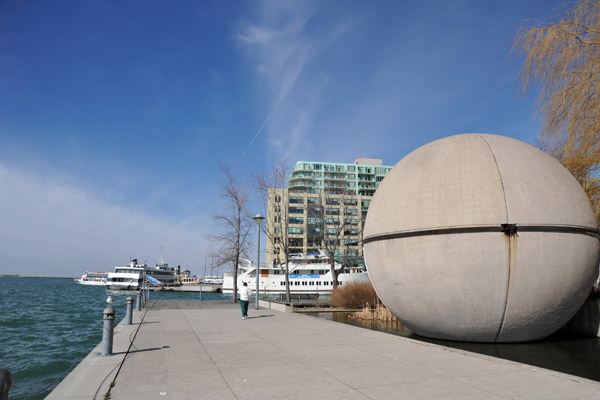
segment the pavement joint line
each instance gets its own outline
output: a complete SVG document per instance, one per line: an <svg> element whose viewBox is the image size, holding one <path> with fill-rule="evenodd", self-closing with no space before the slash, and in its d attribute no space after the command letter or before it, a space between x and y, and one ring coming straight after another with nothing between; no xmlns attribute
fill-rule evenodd
<svg viewBox="0 0 600 400"><path fill-rule="evenodd" d="M108 392L105 394L105 398L108 395L110 399L110 393L112 389L116 384L116 381L121 369L125 362L128 357L129 359L130 351L136 338L138 333L142 326L148 310L145 310L140 321L133 337L131 340L131 333L130 336L130 343L128 348L123 358L113 379L113 380L109 386ZM99 391L106 378L102 382L97 391ZM114 367L110 372L114 371ZM96 391L96 395L93 397L96 397L97 393ZM107 375L108 376L111 374Z"/></svg>
<svg viewBox="0 0 600 400"><path fill-rule="evenodd" d="M188 326L193 333L197 340L200 345L206 353L210 359L214 366L225 383L233 396L238 400L238 397L223 374L221 370L215 362L213 358L204 345L198 336L197 332L193 328L187 317L183 311L185 310L180 310L181 314L185 320Z"/></svg>

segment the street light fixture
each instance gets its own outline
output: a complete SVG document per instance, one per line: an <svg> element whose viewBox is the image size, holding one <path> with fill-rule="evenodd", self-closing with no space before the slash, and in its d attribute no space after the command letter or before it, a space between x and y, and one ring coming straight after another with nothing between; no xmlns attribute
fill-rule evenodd
<svg viewBox="0 0 600 400"><path fill-rule="evenodd" d="M258 310L259 308L259 286L260 264L260 230L262 222L265 218L260 214L255 215L257 216L252 217L257 225L257 256L256 279L256 300L255 309Z"/></svg>

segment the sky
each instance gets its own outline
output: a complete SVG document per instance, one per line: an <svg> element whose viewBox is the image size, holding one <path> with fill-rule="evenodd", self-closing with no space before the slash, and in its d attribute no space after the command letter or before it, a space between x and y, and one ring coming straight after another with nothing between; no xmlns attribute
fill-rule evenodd
<svg viewBox="0 0 600 400"><path fill-rule="evenodd" d="M222 209L220 164L229 166L239 182L252 183L252 175L268 172L277 159L351 163L358 157L383 158L383 165L393 165L416 148L449 135L472 132L503 134L534 145L540 130L535 91L522 95L517 78L523 59L511 50L518 27L557 15L561 1L548 0L362 1L358 0L284 1L197 1L35 0L0 0L0 274L75 277L89 271L110 271L134 258L152 265L162 256L171 266L182 265L197 274L209 274L215 245L206 238L219 227L210 216ZM251 209L265 213L254 199Z"/></svg>

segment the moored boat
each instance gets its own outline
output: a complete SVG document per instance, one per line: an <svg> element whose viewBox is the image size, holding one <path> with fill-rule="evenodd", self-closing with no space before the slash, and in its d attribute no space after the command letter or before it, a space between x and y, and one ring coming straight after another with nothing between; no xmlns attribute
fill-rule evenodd
<svg viewBox="0 0 600 400"><path fill-rule="evenodd" d="M149 266L145 264L140 264L145 268L145 272L148 277L151 277L159 281L161 286L164 287L180 286L177 270L171 267L165 262L161 256L155 266Z"/></svg>
<svg viewBox="0 0 600 400"><path fill-rule="evenodd" d="M138 263L138 259L131 259L129 266L116 267L114 272L109 273L106 279L106 287L111 290L138 290L146 284L146 280L151 286L164 287L168 287L179 286L177 272L174 268L170 268L167 263L165 263L161 257L155 266L149 266L145 263Z"/></svg>
<svg viewBox="0 0 600 400"><path fill-rule="evenodd" d="M144 265L137 264L137 260L133 258L128 266L116 267L114 272L109 273L106 282L107 289L114 290L140 290L143 286L146 274Z"/></svg>
<svg viewBox="0 0 600 400"><path fill-rule="evenodd" d="M94 272L86 271L79 279L75 278L74 280L76 284L81 285L101 286L105 286L107 277L109 273L105 272Z"/></svg>
<svg viewBox="0 0 600 400"><path fill-rule="evenodd" d="M295 293L320 294L331 294L334 286L329 259L324 253L319 254L299 255L292 256L288 264L290 292ZM286 289L285 282L285 265L271 264L260 267L259 288L260 292L270 294L285 293ZM338 272L338 285L342 286L351 283L369 282L368 274L360 269L346 269L339 263L335 262L335 267ZM248 260L244 260L238 267L237 288L241 287L244 282L254 289L256 284L256 265ZM233 273L225 273L222 288L223 293L233 293Z"/></svg>

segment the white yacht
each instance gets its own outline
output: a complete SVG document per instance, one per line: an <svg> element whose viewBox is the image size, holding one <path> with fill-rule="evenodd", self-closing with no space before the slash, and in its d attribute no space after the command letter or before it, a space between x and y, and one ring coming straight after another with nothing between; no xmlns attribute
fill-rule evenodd
<svg viewBox="0 0 600 400"><path fill-rule="evenodd" d="M171 287L180 285L178 278L177 272L174 268L170 268L161 257L158 261L155 266L149 266L145 263L138 263L138 259L131 259L129 266L116 267L114 272L109 273L106 279L106 288L113 290L137 290L142 287L144 282L147 281L153 286L164 287Z"/></svg>
<svg viewBox="0 0 600 400"><path fill-rule="evenodd" d="M138 290L142 288L146 276L144 264L137 264L137 259L130 260L130 266L116 267L114 272L109 273L106 282L107 289L114 290Z"/></svg>
<svg viewBox="0 0 600 400"><path fill-rule="evenodd" d="M79 285L104 286L109 273L105 272L94 272L86 271L82 276L82 277L78 279L74 279L75 283Z"/></svg>
<svg viewBox="0 0 600 400"><path fill-rule="evenodd" d="M292 256L288 264L290 289L290 293L330 294L333 290L333 281L329 259L324 253L319 254L297 255ZM285 293L285 265L271 264L260 267L259 288L260 292L270 294ZM340 264L336 262L335 267L337 271L341 271L338 275L339 286L354 283L369 282L368 274L361 269L346 269ZM254 291L256 286L256 266L251 261L243 260L243 264L238 266L237 288L241 287L245 281ZM223 293L233 293L233 273L225 273L222 288Z"/></svg>

